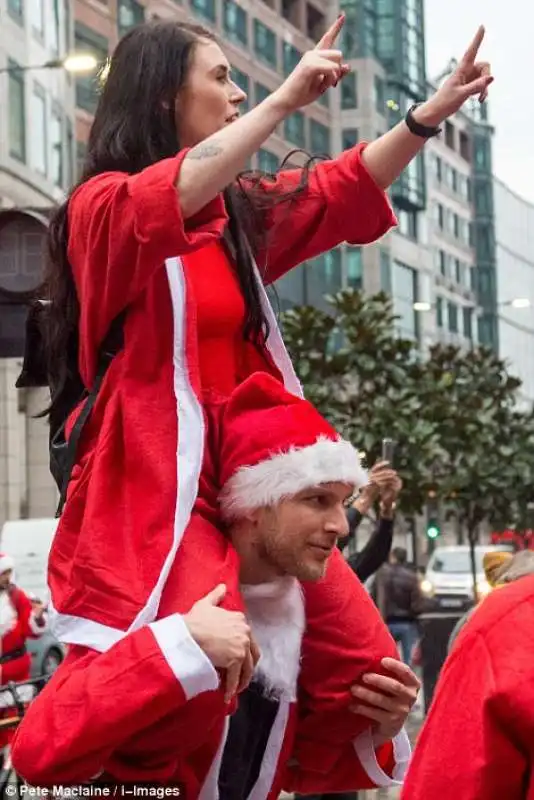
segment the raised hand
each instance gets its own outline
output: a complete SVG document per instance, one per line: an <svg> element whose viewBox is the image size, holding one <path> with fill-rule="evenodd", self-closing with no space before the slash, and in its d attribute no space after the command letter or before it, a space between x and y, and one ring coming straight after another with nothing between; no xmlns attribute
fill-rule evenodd
<svg viewBox="0 0 534 800"><path fill-rule="evenodd" d="M448 117L457 112L470 97L478 96L480 102L484 102L488 95L488 88L494 80L489 62L476 60L485 35L485 28L481 25L476 34L456 68L434 95L425 105L432 109L435 124L439 124Z"/></svg>
<svg viewBox="0 0 534 800"><path fill-rule="evenodd" d="M341 51L335 48L336 41L343 26L345 18L341 14L319 41L315 48L305 53L299 63L280 87L272 94L279 106L283 108L285 114L289 114L315 101L329 88L336 85L350 70L349 66L343 62L343 55Z"/></svg>

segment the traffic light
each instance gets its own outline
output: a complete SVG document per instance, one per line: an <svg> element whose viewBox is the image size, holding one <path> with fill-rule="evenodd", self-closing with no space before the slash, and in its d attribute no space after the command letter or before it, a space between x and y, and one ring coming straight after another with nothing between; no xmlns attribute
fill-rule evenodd
<svg viewBox="0 0 534 800"><path fill-rule="evenodd" d="M431 489L428 493L426 508L426 515L427 519L426 530L427 538L432 541L432 542L438 538L441 532L440 521L440 513L439 504L436 491Z"/></svg>
<svg viewBox="0 0 534 800"><path fill-rule="evenodd" d="M430 519L427 523L427 530L426 530L428 538L433 540L437 539L440 534L440 529L438 521L435 519Z"/></svg>

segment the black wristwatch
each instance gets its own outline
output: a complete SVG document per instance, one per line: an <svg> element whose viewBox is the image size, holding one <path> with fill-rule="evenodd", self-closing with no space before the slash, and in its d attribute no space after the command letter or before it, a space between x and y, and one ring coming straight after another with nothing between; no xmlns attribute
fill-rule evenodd
<svg viewBox="0 0 534 800"><path fill-rule="evenodd" d="M418 103L411 106L408 111L405 118L405 122L411 133L422 138L428 139L436 136L440 134L442 129L439 127L433 127L422 125L415 120L413 113L422 103Z"/></svg>

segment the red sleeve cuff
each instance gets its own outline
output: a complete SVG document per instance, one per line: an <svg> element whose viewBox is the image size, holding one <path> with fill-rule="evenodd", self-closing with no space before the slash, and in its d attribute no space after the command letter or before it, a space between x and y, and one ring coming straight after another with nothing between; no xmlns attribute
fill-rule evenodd
<svg viewBox="0 0 534 800"><path fill-rule="evenodd" d="M135 220L135 236L142 245L156 241L160 237L169 243L169 235L175 240L170 247L179 255L198 249L221 237L227 221L227 215L222 194L218 195L194 216L184 220L181 211L176 185L181 166L188 150L183 150L174 158L162 160L128 179L128 191L134 206Z"/></svg>

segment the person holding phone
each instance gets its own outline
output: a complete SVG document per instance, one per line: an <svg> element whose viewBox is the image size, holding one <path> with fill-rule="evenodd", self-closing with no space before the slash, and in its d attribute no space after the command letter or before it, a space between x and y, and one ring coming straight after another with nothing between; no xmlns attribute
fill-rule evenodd
<svg viewBox="0 0 534 800"><path fill-rule="evenodd" d="M388 559L392 544L394 515L398 496L402 488L402 482L398 474L393 468L395 444L392 439L382 439L382 460L371 469L368 484L364 486L347 511L347 519L349 527L349 535L339 544L342 550L351 540L355 540L358 527L376 501L380 501L379 519L375 529L362 551L349 555L348 562L360 580L365 583Z"/></svg>

